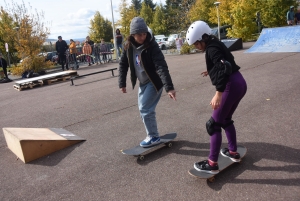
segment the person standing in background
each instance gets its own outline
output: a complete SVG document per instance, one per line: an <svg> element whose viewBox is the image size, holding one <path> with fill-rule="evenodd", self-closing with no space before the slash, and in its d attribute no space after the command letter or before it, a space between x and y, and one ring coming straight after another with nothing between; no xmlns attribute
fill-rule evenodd
<svg viewBox="0 0 300 201"><path fill-rule="evenodd" d="M73 39L70 39L70 44L69 46L71 57L74 61L76 65L75 67L76 71L79 67L77 60L77 52L76 45Z"/></svg>
<svg viewBox="0 0 300 201"><path fill-rule="evenodd" d="M107 63L108 62L107 55L109 52L108 46L106 45L104 39L101 39L100 50L101 55L102 53L102 59L104 63Z"/></svg>
<svg viewBox="0 0 300 201"><path fill-rule="evenodd" d="M90 66L91 66L90 56L92 52L92 49L88 42L88 40L86 40L83 47L82 46L83 55L84 53L89 64L87 65Z"/></svg>
<svg viewBox="0 0 300 201"><path fill-rule="evenodd" d="M120 60L121 54L121 50L123 50L123 45L122 47L123 40L123 36L121 34L119 29L116 29L116 37L117 51L118 57Z"/></svg>
<svg viewBox="0 0 300 201"><path fill-rule="evenodd" d="M66 50L69 48L65 40L64 39L63 41L61 36L58 36L58 41L56 43L56 50L58 54L58 58L60 65L61 63L62 69L64 72L64 66L66 62ZM68 66L66 66L66 69L69 70Z"/></svg>
<svg viewBox="0 0 300 201"><path fill-rule="evenodd" d="M93 55L94 53L94 41L90 40L90 37L88 36L87 35L86 39L88 42L88 43L91 47L92 52L91 53L90 55ZM92 65L93 63L94 65L94 61L93 57L90 57Z"/></svg>
<svg viewBox="0 0 300 201"><path fill-rule="evenodd" d="M290 8L288 12L287 13L287 24L291 26L293 25L295 17L294 10L294 6L290 6Z"/></svg>

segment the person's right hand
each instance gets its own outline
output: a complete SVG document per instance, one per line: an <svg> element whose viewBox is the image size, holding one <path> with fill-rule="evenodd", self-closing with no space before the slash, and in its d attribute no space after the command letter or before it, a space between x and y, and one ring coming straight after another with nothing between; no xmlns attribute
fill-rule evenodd
<svg viewBox="0 0 300 201"><path fill-rule="evenodd" d="M207 76L208 75L208 71L205 71L200 74L204 76L203 77Z"/></svg>
<svg viewBox="0 0 300 201"><path fill-rule="evenodd" d="M127 93L126 88L127 87L123 87L119 89L124 93Z"/></svg>

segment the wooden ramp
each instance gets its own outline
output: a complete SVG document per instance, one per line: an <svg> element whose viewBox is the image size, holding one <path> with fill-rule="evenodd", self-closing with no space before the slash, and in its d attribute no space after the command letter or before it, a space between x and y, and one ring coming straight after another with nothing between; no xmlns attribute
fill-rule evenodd
<svg viewBox="0 0 300 201"><path fill-rule="evenodd" d="M65 148L80 142L85 141L85 139L81 138L70 132L61 128L3 128L4 135L7 143L8 148L20 159L25 163L27 163L31 161L50 154L54 152Z"/></svg>
<svg viewBox="0 0 300 201"><path fill-rule="evenodd" d="M77 71L67 70L69 71L66 71L50 74L45 75L36 77L30 78L15 82L14 89L20 91L27 88L32 88L36 86L40 86L47 85L59 82L70 80L71 77L79 75L77 73Z"/></svg>

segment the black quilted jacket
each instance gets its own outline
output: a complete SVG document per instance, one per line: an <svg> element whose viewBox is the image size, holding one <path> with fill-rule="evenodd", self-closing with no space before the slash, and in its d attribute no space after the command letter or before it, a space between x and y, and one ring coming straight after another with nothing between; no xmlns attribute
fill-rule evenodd
<svg viewBox="0 0 300 201"><path fill-rule="evenodd" d="M167 92L171 90L175 90L169 73L168 67L163 54L160 49L157 43L153 37L147 47L145 47L141 54L141 61L144 67L144 69L150 81L152 82L158 92L162 87L164 87ZM131 44L128 49L123 52L119 65L119 88L126 87L126 83L127 73L130 68L130 77L132 85L132 88L134 88L136 84L137 78L133 61L133 48Z"/></svg>

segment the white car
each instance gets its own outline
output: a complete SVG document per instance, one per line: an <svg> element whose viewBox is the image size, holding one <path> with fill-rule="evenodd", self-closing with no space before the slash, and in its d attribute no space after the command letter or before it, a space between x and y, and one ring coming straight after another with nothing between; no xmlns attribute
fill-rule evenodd
<svg viewBox="0 0 300 201"><path fill-rule="evenodd" d="M163 37L159 38L155 38L155 39L159 46L161 50L165 50L170 46L167 44L168 38L166 37Z"/></svg>
<svg viewBox="0 0 300 201"><path fill-rule="evenodd" d="M178 39L178 34L170 34L168 38L167 44L169 47L173 45L175 45L175 41L177 37Z"/></svg>

